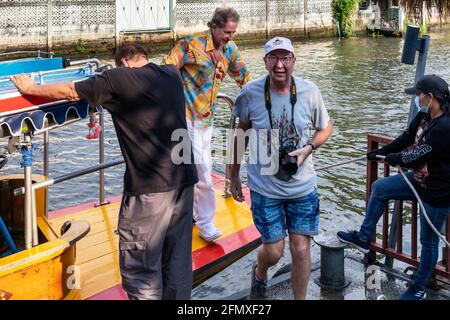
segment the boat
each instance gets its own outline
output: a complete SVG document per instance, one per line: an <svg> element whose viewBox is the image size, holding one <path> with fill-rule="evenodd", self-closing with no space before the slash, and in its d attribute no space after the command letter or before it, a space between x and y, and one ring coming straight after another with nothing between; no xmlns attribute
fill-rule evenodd
<svg viewBox="0 0 450 320"><path fill-rule="evenodd" d="M402 37L405 17L405 13L403 8L398 6L393 6L391 2L388 1L384 3L371 3L362 10L359 10L359 15L367 21L366 29L368 34L385 36L390 37ZM381 4L382 9L379 8Z"/></svg>
<svg viewBox="0 0 450 320"><path fill-rule="evenodd" d="M90 128L104 126L103 108L99 107L92 111L86 101L69 102L64 100L58 101L21 95L8 78L10 71L4 71L2 66L16 64L29 63L18 59L0 65L3 75L0 79L0 138L8 138L8 150L13 153L19 149L23 154L24 172L10 175L0 175L0 217L4 227L0 229L8 247L0 258L0 299L128 299L122 287L119 266L117 225L121 194L106 198L104 172L108 168L124 163L123 158L105 162L104 147L104 130L98 130L88 138L99 140L99 164L54 178L49 170L49 146L50 132L88 118ZM204 242L194 225L192 247L194 280L193 288L261 245L260 235L253 224L249 203L234 201L229 192L228 173L224 175L214 173L213 178L216 188L217 209L214 220L224 235L213 243ZM99 188L99 201L92 201L54 211L48 211L48 186L53 185L99 171L100 175ZM40 70L34 75L39 83L52 83L83 80L105 70L94 60L85 59L69 64L60 64L49 70ZM32 174L33 135L44 134L44 175ZM233 100L223 95L218 96L232 108ZM232 115L229 127L234 128L235 119ZM40 58L32 61L39 63L44 60ZM250 199L247 188L246 200ZM13 67L9 70L23 70Z"/></svg>
<svg viewBox="0 0 450 320"><path fill-rule="evenodd" d="M40 72L60 69L64 68L66 63L64 58L60 57L54 57L54 52L47 52L38 50L36 51L17 51L0 53L0 59L5 59L0 62L0 77L3 77L23 73ZM12 60L11 57L17 57Z"/></svg>

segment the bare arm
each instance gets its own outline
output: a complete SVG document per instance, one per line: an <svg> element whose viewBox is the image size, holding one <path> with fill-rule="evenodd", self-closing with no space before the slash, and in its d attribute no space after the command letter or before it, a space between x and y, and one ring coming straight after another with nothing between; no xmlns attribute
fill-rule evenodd
<svg viewBox="0 0 450 320"><path fill-rule="evenodd" d="M21 75L15 75L10 78L21 94L26 95L30 95L53 99L58 100L65 100L74 101L81 100L77 93L74 85L72 82L64 83L53 84L43 85L35 85L33 76Z"/></svg>
<svg viewBox="0 0 450 320"><path fill-rule="evenodd" d="M238 201L243 201L244 197L242 193L242 183L240 179L240 169L242 160L248 145L248 138L244 133L251 128L251 125L239 121L237 129L241 131L235 134L232 152L233 152L233 161L230 165L230 191L235 199ZM239 150L239 146L242 144L238 142L239 137L237 135L243 132L245 138L244 143L244 149Z"/></svg>
<svg viewBox="0 0 450 320"><path fill-rule="evenodd" d="M332 134L333 125L332 124L330 120L328 123L328 126L322 130L317 130L313 136L311 142L315 147L316 149L325 144Z"/></svg>
<svg viewBox="0 0 450 320"><path fill-rule="evenodd" d="M233 151L233 157L234 161L231 165L231 174L239 174L240 168L241 163L244 155L247 148L248 142L248 138L245 138L245 141L244 150L238 150L238 147L242 144L238 143L238 138L235 134L234 140L233 147L232 153ZM242 130L245 135L245 132L251 128L251 124L246 124L239 121L237 128L237 130Z"/></svg>

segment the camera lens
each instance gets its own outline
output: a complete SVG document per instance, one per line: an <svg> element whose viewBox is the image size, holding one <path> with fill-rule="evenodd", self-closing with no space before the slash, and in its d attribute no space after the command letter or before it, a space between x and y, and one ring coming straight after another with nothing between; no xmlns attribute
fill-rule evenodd
<svg viewBox="0 0 450 320"><path fill-rule="evenodd" d="M297 158L292 156L287 156L283 159L282 163L283 169L290 173L295 174L298 168L297 163Z"/></svg>

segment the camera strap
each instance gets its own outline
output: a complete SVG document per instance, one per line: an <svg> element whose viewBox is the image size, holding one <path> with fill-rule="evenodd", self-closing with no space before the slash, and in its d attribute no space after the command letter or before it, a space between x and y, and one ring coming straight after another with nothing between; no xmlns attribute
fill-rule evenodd
<svg viewBox="0 0 450 320"><path fill-rule="evenodd" d="M273 129L273 125L271 107L272 107L271 103L270 92L270 78L268 75L266 78L264 89L265 104L269 117L271 129ZM291 76L290 95L290 100L292 108L291 109L292 114L291 115L291 121L294 129L297 134L298 135L296 127L294 121L294 113L295 105L297 101L297 92L296 87L295 80L293 76Z"/></svg>

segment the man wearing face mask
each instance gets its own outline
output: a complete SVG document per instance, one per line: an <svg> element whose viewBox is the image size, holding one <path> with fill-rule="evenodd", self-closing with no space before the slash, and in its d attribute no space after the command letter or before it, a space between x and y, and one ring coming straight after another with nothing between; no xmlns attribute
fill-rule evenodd
<svg viewBox="0 0 450 320"><path fill-rule="evenodd" d="M263 244L258 251L257 262L252 268L251 299L266 299L267 274L268 268L276 264L284 253L286 228L289 234L289 244L292 257L291 277L294 299L305 299L311 266L310 247L310 237L318 233L319 213L319 204L316 175L314 170L311 153L328 140L332 132L332 125L318 87L310 81L292 75L296 59L291 41L287 38L275 37L267 42L264 48L264 61L268 74L246 85L237 99L234 109L234 114L239 117L238 132L250 134L250 156L247 162L248 185L251 191L252 214L256 226L261 235ZM239 176L240 164L244 150L236 150L240 144L236 140L234 154L238 156L231 168L231 192L236 200L243 201L242 190ZM311 138L310 127L316 130Z"/></svg>
<svg viewBox="0 0 450 320"><path fill-rule="evenodd" d="M377 150L368 153L367 158L374 161L379 160L376 155L382 155L386 157L384 161L393 166L399 166L413 169L406 174L416 189L433 224L440 231L450 211L450 118L449 114L450 102L450 94L447 82L437 75L425 75L411 88L405 89L406 94L416 94L421 110L409 125L408 129L391 143ZM380 179L374 182L366 211L366 216L359 231L347 232L339 231L338 236L341 241L352 245L364 253L369 253L370 241L376 230L376 226L383 213L387 200L415 200L414 194L401 175L397 175ZM402 300L420 300L426 297L425 288L430 279L438 258L438 252L439 238L432 230L421 213L420 218L420 238L422 246L420 264L414 278L414 282L401 297Z"/></svg>
<svg viewBox="0 0 450 320"><path fill-rule="evenodd" d="M234 37L239 21L239 15L235 9L228 7L221 7L216 9L211 20L208 24L209 30L195 35L189 35L179 41L163 60L163 64L174 64L179 68L184 84L184 91L186 103L186 114L188 131L193 144L194 159L199 177L199 182L195 185L194 204L194 218L200 235L205 241L212 242L222 235L221 231L215 226L214 221L216 206L215 189L211 178L212 170L211 145L213 122L217 97L222 82L227 74L233 78L240 88L252 79L246 65L241 58L237 45L232 41Z"/></svg>

